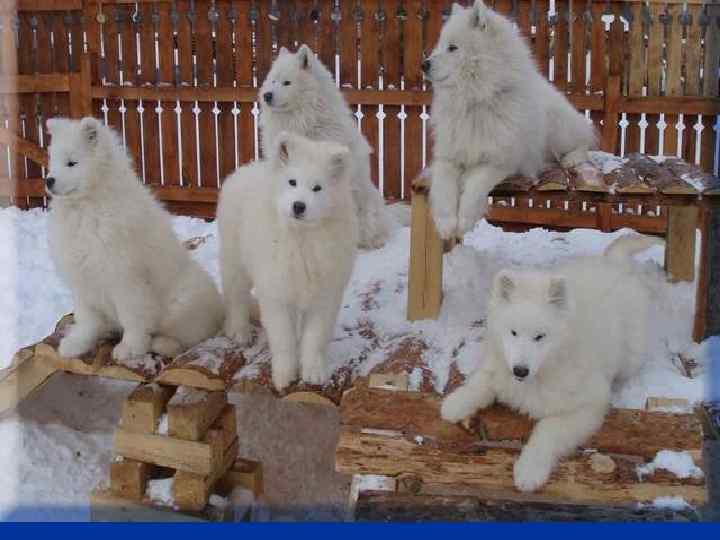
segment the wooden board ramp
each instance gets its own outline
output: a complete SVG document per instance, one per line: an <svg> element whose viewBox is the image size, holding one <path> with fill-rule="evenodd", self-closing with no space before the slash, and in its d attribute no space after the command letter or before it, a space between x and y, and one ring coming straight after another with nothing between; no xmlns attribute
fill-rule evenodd
<svg viewBox="0 0 720 540"><path fill-rule="evenodd" d="M175 387L143 382L133 390L124 402L120 424L115 433L113 444L116 457L109 467L110 486L99 486L91 496L92 516L95 521L235 521L248 519L253 501L263 493L262 464L238 457L239 438L235 407L227 403L227 394L223 391L211 391L183 386Z"/></svg>
<svg viewBox="0 0 720 540"><path fill-rule="evenodd" d="M681 497L692 507L705 505L707 494L704 474L683 478L659 468L649 475L642 475L638 467L653 461L658 452L665 450L690 454L696 465L702 468L703 427L698 415L623 409L611 409L601 430L573 456L561 461L546 486L534 493L520 493L513 485L513 465L533 426L530 419L501 406L494 406L477 414L462 424L451 424L441 419L439 411L442 398L434 394L374 388L359 378L352 389L346 392L341 403L341 431L336 451L336 468L338 472L355 475L376 475L395 478L397 486L396 492L420 497L414 503L440 504L450 504L448 497L473 497L476 513L482 513L488 499L514 505L521 503L539 503L601 508L627 508L647 505L661 497ZM382 507L396 505L386 493L375 501ZM367 515L380 515L366 510Z"/></svg>

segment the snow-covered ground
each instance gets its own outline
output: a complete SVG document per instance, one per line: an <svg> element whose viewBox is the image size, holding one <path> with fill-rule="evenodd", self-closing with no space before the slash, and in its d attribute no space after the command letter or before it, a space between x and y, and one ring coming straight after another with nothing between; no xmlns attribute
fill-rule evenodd
<svg viewBox="0 0 720 540"><path fill-rule="evenodd" d="M601 253L608 243L622 233L606 234L585 229L561 234L536 228L523 234L506 233L482 221L446 259L444 307L439 320L410 323L404 319L410 230L401 228L384 249L360 254L330 352L332 366L336 368L367 350L367 340L360 332L346 331L370 324L382 346L353 368L356 373L366 373L383 360L383 353L408 334L420 336L429 346L423 357L436 391L443 392L454 362L462 374L472 371L481 359L487 289L494 271L506 265L549 265L571 256ZM130 384L62 375L62 383L42 392L42 399L28 400L19 410L0 418L0 519L88 519L87 494L105 475L111 456L111 433L117 422L120 404ZM47 214L38 210L23 212L11 208L0 210L0 368L8 366L15 350L49 335L60 316L73 310L70 294L56 276L46 248ZM640 373L615 393L615 406L643 407L648 396L685 398L695 403L707 396L710 351L720 349L720 340L694 346L690 337L694 299L694 284L661 285L654 327L657 332L652 359ZM175 228L179 238L208 237L192 254L218 279L216 224L187 218L175 218ZM656 278L663 259L663 248L654 248L637 258L646 264L649 279ZM698 363L689 378L680 356Z"/></svg>

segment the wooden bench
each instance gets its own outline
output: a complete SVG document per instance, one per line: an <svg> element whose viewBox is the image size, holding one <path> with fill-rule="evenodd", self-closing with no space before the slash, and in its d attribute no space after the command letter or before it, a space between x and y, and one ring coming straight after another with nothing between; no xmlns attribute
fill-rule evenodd
<svg viewBox="0 0 720 540"><path fill-rule="evenodd" d="M705 434L704 419L700 412L668 413L649 402L646 410L611 409L600 431L575 454L560 462L546 485L536 492L523 494L514 488L513 465L533 426L529 418L497 405L479 412L462 424L449 423L440 418L441 397L433 393L408 391L398 385L393 390L373 386L373 381L358 379L353 388L344 394L340 407L341 429L336 451L336 471L354 475L348 517L363 520L461 520L586 519L624 520L693 519L694 507L701 507L708 501L702 451ZM647 470L643 466L664 450L689 453L697 468L694 475L682 478L660 468ZM655 508L655 502L667 498L682 497L689 505L684 515L669 515L665 510Z"/></svg>
<svg viewBox="0 0 720 540"><path fill-rule="evenodd" d="M661 163L640 154L633 154L620 166L606 173L589 164L575 170L551 169L542 172L537 178L510 177L491 192L487 218L489 222L501 225L504 229L517 231L539 226L559 230L589 228L609 232L626 227L648 234L663 235L667 240L665 266L670 279L676 281L694 281L695 274L696 228L702 232L694 332L694 339L699 342L711 335L720 334L720 180L677 158L667 158ZM454 242L443 243L435 229L429 205L430 178L427 169L413 184L407 317L410 321L437 318L442 305L443 254L454 247Z"/></svg>

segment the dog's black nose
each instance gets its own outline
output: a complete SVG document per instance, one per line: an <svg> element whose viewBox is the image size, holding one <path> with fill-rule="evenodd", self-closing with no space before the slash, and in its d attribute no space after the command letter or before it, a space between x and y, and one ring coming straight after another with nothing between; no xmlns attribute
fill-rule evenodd
<svg viewBox="0 0 720 540"><path fill-rule="evenodd" d="M431 67L431 63L429 59L426 59L422 62L421 67L422 71L426 74L430 71Z"/></svg>
<svg viewBox="0 0 720 540"><path fill-rule="evenodd" d="M46 177L45 182L48 189L52 189L53 186L55 182L55 178L53 177Z"/></svg>
<svg viewBox="0 0 720 540"><path fill-rule="evenodd" d="M293 210L294 214L298 217L303 215L304 214L306 209L306 205L305 203L300 201L297 201L293 203Z"/></svg>
<svg viewBox="0 0 720 540"><path fill-rule="evenodd" d="M269 106L272 102L273 98L273 93L271 92L265 92L263 95L263 99Z"/></svg>
<svg viewBox="0 0 720 540"><path fill-rule="evenodd" d="M513 369L513 373L517 378L524 379L529 374L529 370L527 367L521 366L515 366Z"/></svg>

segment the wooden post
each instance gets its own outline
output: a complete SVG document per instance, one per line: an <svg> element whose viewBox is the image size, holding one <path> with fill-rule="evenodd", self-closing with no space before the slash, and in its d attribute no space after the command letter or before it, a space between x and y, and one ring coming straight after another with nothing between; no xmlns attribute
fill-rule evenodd
<svg viewBox="0 0 720 540"><path fill-rule="evenodd" d="M669 206L668 213L665 258L665 268L671 282L686 281L693 282L695 275L695 246L696 230L698 223L698 206Z"/></svg>
<svg viewBox="0 0 720 540"><path fill-rule="evenodd" d="M417 185L413 187L411 218L411 240L408 285L407 319L411 321L426 319L437 319L442 303L443 242L437 232L430 211L428 187L422 185Z"/></svg>
<svg viewBox="0 0 720 540"><path fill-rule="evenodd" d="M87 116L92 116L92 98L91 94L92 74L92 70L91 53L83 53L80 60L80 73L70 73L70 113L72 118L81 118Z"/></svg>
<svg viewBox="0 0 720 540"><path fill-rule="evenodd" d="M696 342L701 342L710 336L720 335L720 192L705 195L705 203L702 209L701 226L702 237L699 276L696 300L696 308L693 337Z"/></svg>

